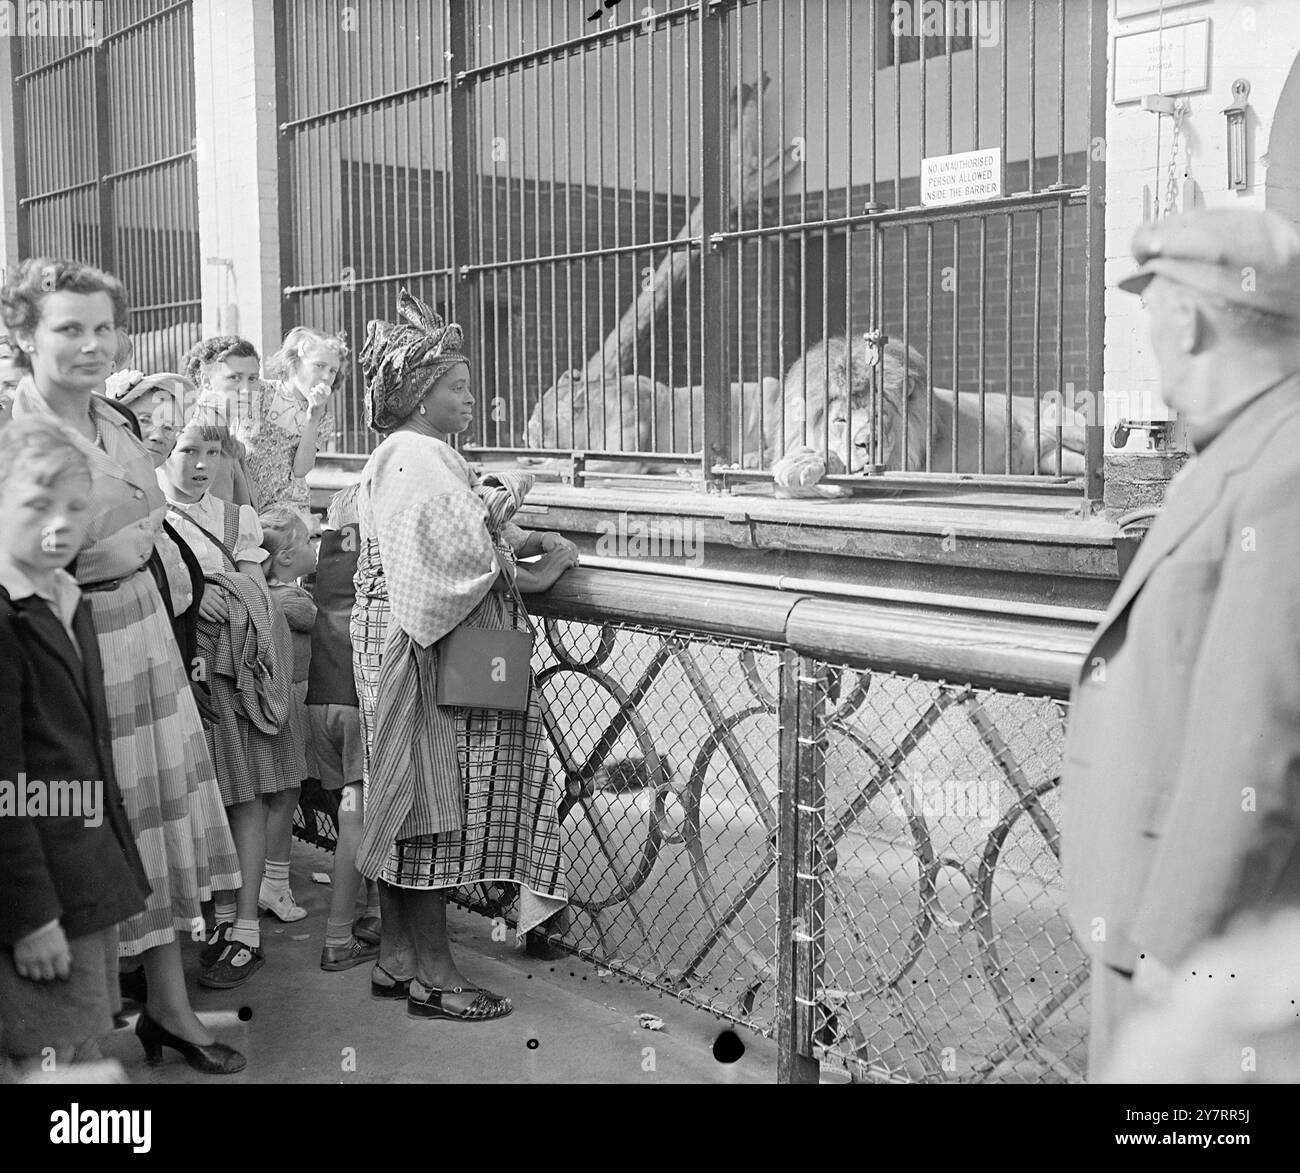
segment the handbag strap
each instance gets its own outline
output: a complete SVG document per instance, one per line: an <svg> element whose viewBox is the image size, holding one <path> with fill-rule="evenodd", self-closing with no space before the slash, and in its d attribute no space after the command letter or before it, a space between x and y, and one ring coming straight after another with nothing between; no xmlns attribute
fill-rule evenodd
<svg viewBox="0 0 1300 1173"><path fill-rule="evenodd" d="M529 616L516 583L515 576L507 572L502 562L500 553L494 539L492 542L494 557L498 568L498 572L504 575L510 587L510 591L516 608L516 618L522 615L525 624L530 635L536 637L536 629Z"/></svg>

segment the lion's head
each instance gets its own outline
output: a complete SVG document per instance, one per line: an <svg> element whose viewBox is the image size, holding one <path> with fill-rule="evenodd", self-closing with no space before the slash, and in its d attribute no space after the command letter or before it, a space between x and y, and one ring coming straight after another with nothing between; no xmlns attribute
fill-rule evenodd
<svg viewBox="0 0 1300 1173"><path fill-rule="evenodd" d="M802 445L826 450L828 473L861 472L871 460L874 423L871 407L871 367L868 344L859 333L851 343L839 336L814 345L792 365L784 382L785 452ZM925 418L925 390L928 385L928 371L921 355L898 340L890 340L883 350L880 378L883 424L882 458L886 469L923 468L927 432ZM906 466L902 454L902 409L905 401L909 415Z"/></svg>

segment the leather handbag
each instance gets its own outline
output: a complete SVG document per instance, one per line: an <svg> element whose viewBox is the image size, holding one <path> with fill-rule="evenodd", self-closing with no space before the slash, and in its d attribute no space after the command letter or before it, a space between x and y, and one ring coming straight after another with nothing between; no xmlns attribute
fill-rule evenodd
<svg viewBox="0 0 1300 1173"><path fill-rule="evenodd" d="M506 574L518 615L523 616L527 631L487 629L460 625L439 641L436 674L435 699L438 706L526 712L529 704L530 670L535 632L513 578Z"/></svg>

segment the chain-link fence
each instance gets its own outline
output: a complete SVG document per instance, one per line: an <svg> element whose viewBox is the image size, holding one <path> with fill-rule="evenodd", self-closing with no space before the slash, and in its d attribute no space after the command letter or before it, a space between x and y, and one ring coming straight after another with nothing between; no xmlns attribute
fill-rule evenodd
<svg viewBox="0 0 1300 1173"><path fill-rule="evenodd" d="M846 1069L853 1078L904 1081L1075 1080L1083 1076L1086 1015L1079 996L1088 968L1063 916L1057 823L1064 706L1058 701L817 664L813 728L822 759L822 776L802 777L799 809L810 823L800 869L806 964L812 973L811 1034L821 1062Z"/></svg>
<svg viewBox="0 0 1300 1173"><path fill-rule="evenodd" d="M963 686L815 660L773 643L656 627L547 618L534 664L556 774L564 781L563 820L572 909L567 928L552 941L606 968L785 1042L791 1062L837 1067L855 1081L1069 1080L1081 1078L1084 1060L1084 959L1063 918L1056 819L1065 705L1058 699ZM301 837L332 847L333 815L327 800L308 790L299 817ZM512 919L513 889L478 886L458 892L457 902L484 915Z"/></svg>

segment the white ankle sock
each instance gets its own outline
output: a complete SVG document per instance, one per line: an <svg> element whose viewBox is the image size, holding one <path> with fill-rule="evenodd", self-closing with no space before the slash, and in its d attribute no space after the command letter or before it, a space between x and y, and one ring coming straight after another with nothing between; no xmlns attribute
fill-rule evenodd
<svg viewBox="0 0 1300 1173"><path fill-rule="evenodd" d="M232 901L228 904L215 902L213 918L214 922L214 929L218 924L233 923L237 915L237 903Z"/></svg>
<svg viewBox="0 0 1300 1173"><path fill-rule="evenodd" d="M274 861L267 859L265 863L263 882L267 887L276 892L289 891L289 873L290 865L289 861Z"/></svg>
<svg viewBox="0 0 1300 1173"><path fill-rule="evenodd" d="M234 921L234 928L231 934L231 940L245 944L253 948L260 948L260 928L257 920L238 920Z"/></svg>

